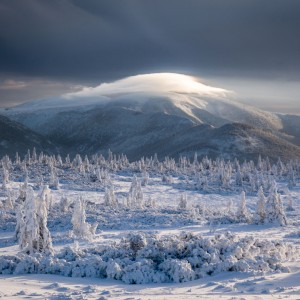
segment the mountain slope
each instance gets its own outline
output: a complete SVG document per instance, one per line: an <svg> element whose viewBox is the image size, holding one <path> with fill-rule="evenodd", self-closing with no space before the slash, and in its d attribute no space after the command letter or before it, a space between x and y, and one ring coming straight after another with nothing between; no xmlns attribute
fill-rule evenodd
<svg viewBox="0 0 300 300"><path fill-rule="evenodd" d="M46 138L36 133L30 129L4 116L0 116L0 155L1 157L7 154L14 157L17 151L20 155L24 155L27 153L27 149L31 150L35 147L38 152L53 153L57 150L56 149L53 144Z"/></svg>
<svg viewBox="0 0 300 300"><path fill-rule="evenodd" d="M239 103L231 99L231 93L224 90L204 85L192 77L179 74L167 74L161 73L135 76L109 84L103 84L95 88L87 88L78 93L69 94L53 99L48 99L31 102L5 111L6 115L53 141L64 151L72 154L79 153L92 154L96 152L106 153L108 148L117 153L125 153L132 159L156 153L162 156L169 155L177 157L181 154L189 154L196 151L203 155L246 158L257 158L259 153L263 155L268 155L275 160L279 155L284 159L300 157L300 148L291 143L297 144L299 133L293 126L300 120L282 116Z"/></svg>

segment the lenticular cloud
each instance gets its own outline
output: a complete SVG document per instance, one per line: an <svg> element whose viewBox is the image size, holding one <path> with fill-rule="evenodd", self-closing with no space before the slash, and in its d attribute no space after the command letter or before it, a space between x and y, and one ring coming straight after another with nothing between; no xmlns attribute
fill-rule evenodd
<svg viewBox="0 0 300 300"><path fill-rule="evenodd" d="M64 98L69 99L80 97L80 98L85 97L112 96L125 94L140 93L158 94L171 93L192 93L207 97L224 97L230 93L230 92L224 89L208 86L202 83L195 77L181 74L171 73L156 73L152 74L146 74L133 76L110 83L104 83L96 87L84 87L81 91L74 93L69 93L64 95Z"/></svg>

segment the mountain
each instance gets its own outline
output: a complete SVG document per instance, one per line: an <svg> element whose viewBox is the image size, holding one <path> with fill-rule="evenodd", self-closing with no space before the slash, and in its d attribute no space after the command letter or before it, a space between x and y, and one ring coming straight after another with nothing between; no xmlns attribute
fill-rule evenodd
<svg viewBox="0 0 300 300"><path fill-rule="evenodd" d="M257 158L259 154L275 159L280 155L283 159L300 158L300 139L299 131L295 127L299 128L300 123L297 117L274 114L237 102L232 92L205 85L193 77L179 74L160 73L134 76L108 84L103 84L94 88L86 88L79 92L65 95L55 98L35 101L21 105L3 112L12 119L48 138L55 143L65 152L91 154L97 152L106 153L109 148L116 153L126 153L130 159L136 159L142 156L149 156L157 153L161 156L169 155L177 157L182 154L192 155L197 151L199 155L222 156L230 159L236 156L240 158Z"/></svg>
<svg viewBox="0 0 300 300"><path fill-rule="evenodd" d="M0 115L0 129L1 127L0 136L0 155L1 157L7 154L14 157L17 151L21 156L26 154L28 149L32 150L35 147L38 152L51 153L55 153L57 150L53 143L52 143L46 138L21 124L6 117Z"/></svg>

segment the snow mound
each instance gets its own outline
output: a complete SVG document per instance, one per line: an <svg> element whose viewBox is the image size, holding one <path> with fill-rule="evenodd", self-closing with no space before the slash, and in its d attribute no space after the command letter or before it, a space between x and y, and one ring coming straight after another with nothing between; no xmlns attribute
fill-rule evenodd
<svg viewBox="0 0 300 300"><path fill-rule="evenodd" d="M178 236L159 236L141 233L132 233L118 243L113 243L108 246L82 249L68 247L53 256L37 254L31 256L20 253L14 256L0 256L0 274L53 274L72 277L88 277L109 278L123 281L128 284L136 284L170 282L184 282L228 271L253 273L288 272L288 270L282 263L297 256L297 251L292 245L280 242L261 241L252 237L241 238L230 233L222 234L206 238L201 236L183 232Z"/></svg>

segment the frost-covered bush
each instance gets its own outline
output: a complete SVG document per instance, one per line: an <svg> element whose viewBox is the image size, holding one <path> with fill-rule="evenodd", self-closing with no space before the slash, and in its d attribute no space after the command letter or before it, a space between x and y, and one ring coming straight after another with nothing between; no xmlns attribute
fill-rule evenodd
<svg viewBox="0 0 300 300"><path fill-rule="evenodd" d="M196 276L194 271L193 270L191 265L187 260L173 259L167 259L159 265L159 270L161 270L167 277L171 282L185 282L194 280Z"/></svg>
<svg viewBox="0 0 300 300"><path fill-rule="evenodd" d="M82 249L68 247L51 257L39 253L29 256L20 253L15 256L0 256L0 274L54 274L73 277L95 277L117 279L129 284L136 284L158 282L185 282L222 272L233 271L253 273L280 272L289 271L281 263L299 255L296 248L283 242L262 241L251 237L240 237L229 233L203 238L202 236L189 233L183 233L178 236L165 236L147 235L143 233L129 235L120 241L106 246Z"/></svg>

